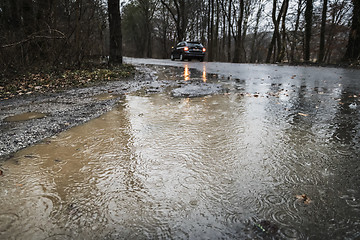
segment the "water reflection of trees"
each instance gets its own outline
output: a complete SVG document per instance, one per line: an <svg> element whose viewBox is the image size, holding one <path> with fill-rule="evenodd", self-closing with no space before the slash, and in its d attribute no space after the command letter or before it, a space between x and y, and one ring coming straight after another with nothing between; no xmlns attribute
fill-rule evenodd
<svg viewBox="0 0 360 240"><path fill-rule="evenodd" d="M356 144L356 138L359 138L358 132L359 128L359 114L356 101L358 99L353 97L357 94L353 89L346 88L348 89L343 90L340 96L338 110L335 114L334 121L332 126L335 130L331 138L335 141L339 141L344 144Z"/></svg>

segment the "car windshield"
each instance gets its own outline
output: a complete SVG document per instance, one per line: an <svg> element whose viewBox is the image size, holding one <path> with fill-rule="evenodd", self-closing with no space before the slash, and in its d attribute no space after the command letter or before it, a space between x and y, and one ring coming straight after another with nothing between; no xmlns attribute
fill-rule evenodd
<svg viewBox="0 0 360 240"><path fill-rule="evenodd" d="M202 48L203 47L202 44L199 43L189 42L188 45L190 47Z"/></svg>

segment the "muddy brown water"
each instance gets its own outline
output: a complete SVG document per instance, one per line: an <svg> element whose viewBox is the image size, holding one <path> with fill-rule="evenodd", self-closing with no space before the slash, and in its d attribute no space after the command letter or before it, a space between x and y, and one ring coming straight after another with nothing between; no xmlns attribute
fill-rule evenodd
<svg viewBox="0 0 360 240"><path fill-rule="evenodd" d="M251 85L241 86L250 91L240 92L231 92L196 98L173 98L167 93L145 94L130 94L121 99L115 109L85 124L71 129L36 145L20 151L12 158L1 165L0 188L0 239L227 239L339 239L360 237L359 118L357 94L341 91L338 86L331 89L295 86L282 87L271 83L254 87L263 91L257 92L251 91Z"/></svg>
<svg viewBox="0 0 360 240"><path fill-rule="evenodd" d="M37 112L26 112L21 114L10 116L4 119L4 121L12 122L27 121L29 120L42 118L46 117L46 114Z"/></svg>

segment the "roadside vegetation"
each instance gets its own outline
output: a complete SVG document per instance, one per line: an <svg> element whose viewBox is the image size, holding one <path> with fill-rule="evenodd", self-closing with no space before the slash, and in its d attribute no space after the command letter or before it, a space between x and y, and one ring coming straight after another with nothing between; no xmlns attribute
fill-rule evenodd
<svg viewBox="0 0 360 240"><path fill-rule="evenodd" d="M108 81L112 81L126 79L135 74L135 69L132 65L122 64L123 65L105 66L88 65L79 69L68 69L36 68L23 73L20 73L0 79L0 99L8 99L16 96L33 94L34 93L44 93L60 91L70 88L92 86Z"/></svg>

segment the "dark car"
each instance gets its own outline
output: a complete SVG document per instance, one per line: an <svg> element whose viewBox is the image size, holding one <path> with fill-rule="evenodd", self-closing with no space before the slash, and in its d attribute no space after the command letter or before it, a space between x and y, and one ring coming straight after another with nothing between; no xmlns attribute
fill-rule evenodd
<svg viewBox="0 0 360 240"><path fill-rule="evenodd" d="M174 46L172 49L171 56L171 60L180 59L182 62L186 59L190 60L194 59L198 59L203 62L205 56L206 48L199 42L190 42L185 41L178 43L175 48Z"/></svg>

